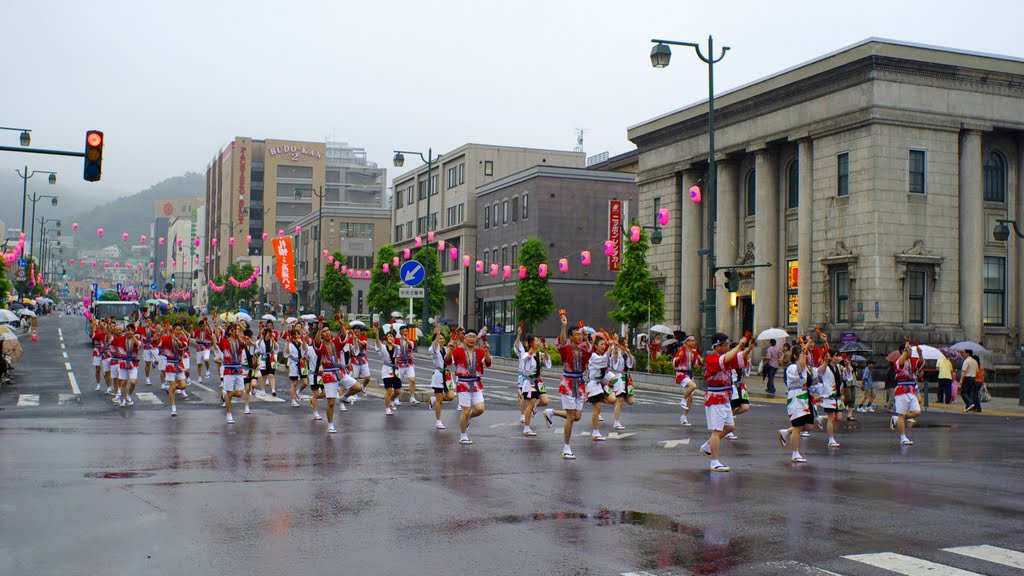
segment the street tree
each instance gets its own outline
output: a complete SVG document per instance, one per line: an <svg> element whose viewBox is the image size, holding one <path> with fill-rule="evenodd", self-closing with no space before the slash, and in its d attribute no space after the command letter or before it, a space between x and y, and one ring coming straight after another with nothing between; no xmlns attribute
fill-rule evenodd
<svg viewBox="0 0 1024 576"><path fill-rule="evenodd" d="M527 271L526 278L517 279L517 289L513 302L519 320L523 322L527 331L532 331L537 325L545 320L555 309L554 299L547 278L540 278L538 269L540 264L548 262L548 255L541 240L534 237L525 241L520 248L518 264L525 267Z"/></svg>
<svg viewBox="0 0 1024 576"><path fill-rule="evenodd" d="M438 250L428 245L420 249L412 258L424 266L426 272L424 283L429 301L429 314L437 319L443 313L446 297L446 292L440 269Z"/></svg>
<svg viewBox="0 0 1024 576"><path fill-rule="evenodd" d="M635 329L646 322L655 323L662 321L665 313L664 296L651 281L646 256L649 246L647 232L642 230L639 242L627 242L622 267L616 278L613 289L604 295L617 305L609 313L609 318L628 325L631 342L635 340ZM638 221L633 224L639 226Z"/></svg>
<svg viewBox="0 0 1024 576"><path fill-rule="evenodd" d="M339 269L336 269L333 264L327 263L325 269L320 294L322 300L331 306L335 313L339 313L342 307L351 303L353 292L353 284L346 274L342 274ZM336 262L344 262L344 257L340 251L335 251L332 256Z"/></svg>
<svg viewBox="0 0 1024 576"><path fill-rule="evenodd" d="M224 274L216 276L213 281L216 285L225 287L221 292L210 289L208 300L208 306L212 309L233 309L237 306L249 307L258 298L258 284L254 281L247 287L236 286L230 281L233 279L240 284L250 279L255 270L251 264L247 262L241 265L234 263L227 267Z"/></svg>
<svg viewBox="0 0 1024 576"><path fill-rule="evenodd" d="M402 300L399 296L400 279L399 272L391 263L397 254L392 245L384 245L379 248L371 276L367 297L367 305L371 311L385 315L401 309ZM387 273L383 272L383 266L386 262L390 266Z"/></svg>

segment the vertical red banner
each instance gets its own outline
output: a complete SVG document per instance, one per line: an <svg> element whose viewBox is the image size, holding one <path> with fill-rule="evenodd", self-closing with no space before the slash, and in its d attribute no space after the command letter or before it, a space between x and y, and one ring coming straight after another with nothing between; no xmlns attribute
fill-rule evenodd
<svg viewBox="0 0 1024 576"><path fill-rule="evenodd" d="M287 292L296 293L296 284L294 258L292 247L292 242L290 237L272 239L272 245L276 262L276 275L282 286Z"/></svg>
<svg viewBox="0 0 1024 576"><path fill-rule="evenodd" d="M619 271L621 267L622 241L622 202L617 200L611 200L609 203L609 234L608 238L614 243L614 250L613 255L608 257L609 263L607 268L611 271Z"/></svg>

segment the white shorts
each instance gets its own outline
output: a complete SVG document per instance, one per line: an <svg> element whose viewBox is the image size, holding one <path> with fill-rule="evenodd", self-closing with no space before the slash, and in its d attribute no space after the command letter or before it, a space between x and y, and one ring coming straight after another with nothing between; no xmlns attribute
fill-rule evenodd
<svg viewBox="0 0 1024 576"><path fill-rule="evenodd" d="M573 410L582 411L586 400L582 397L574 397L570 395L561 394L562 410Z"/></svg>
<svg viewBox="0 0 1024 576"><path fill-rule="evenodd" d="M183 357L182 362L183 367L186 371L190 369L190 358L188 357Z"/></svg>
<svg viewBox="0 0 1024 576"><path fill-rule="evenodd" d="M92 365L95 367L101 367L102 365L102 360L100 356L93 356L92 359Z"/></svg>
<svg viewBox="0 0 1024 576"><path fill-rule="evenodd" d="M382 381L386 378L398 377L394 370L390 366L382 365L381 370L381 377Z"/></svg>
<svg viewBox="0 0 1024 576"><path fill-rule="evenodd" d="M325 398L338 398L341 389L347 391L358 382L347 374L339 380L341 381L330 382L324 381Z"/></svg>
<svg viewBox="0 0 1024 576"><path fill-rule="evenodd" d="M197 350L197 362L209 362L210 358L210 349L203 350Z"/></svg>
<svg viewBox="0 0 1024 576"><path fill-rule="evenodd" d="M111 362L110 358L103 358L101 361L101 365L103 373L110 372L111 372Z"/></svg>
<svg viewBox="0 0 1024 576"><path fill-rule="evenodd" d="M169 372L165 370L164 372L166 381L171 381L175 380L186 381L186 378L184 372Z"/></svg>
<svg viewBox="0 0 1024 576"><path fill-rule="evenodd" d="M900 415L906 414L909 412L920 412L920 405L916 394L910 393L908 394L902 394L894 396L894 404L895 412Z"/></svg>
<svg viewBox="0 0 1024 576"><path fill-rule="evenodd" d="M411 378L416 378L415 370L415 366L411 366L407 367L398 369L398 377L405 381Z"/></svg>
<svg viewBox="0 0 1024 576"><path fill-rule="evenodd" d="M470 408L475 405L484 403L483 391L479 391L475 392L458 392L458 400L460 408Z"/></svg>
<svg viewBox="0 0 1024 576"><path fill-rule="evenodd" d="M300 376L300 372L298 364L290 361L287 363L288 367L288 373L290 378L297 378Z"/></svg>
<svg viewBox="0 0 1024 576"><path fill-rule="evenodd" d="M357 379L364 378L369 378L371 374L370 373L369 364L353 364L351 367L351 376Z"/></svg>
<svg viewBox="0 0 1024 576"><path fill-rule="evenodd" d="M225 392L242 391L245 389L245 385L244 376L240 374L233 375L224 375L223 388Z"/></svg>
<svg viewBox="0 0 1024 576"><path fill-rule="evenodd" d="M586 383L586 392L587 398L591 398L606 393L606 391L603 385L603 382L599 380L592 380Z"/></svg>
<svg viewBox="0 0 1024 576"><path fill-rule="evenodd" d="M118 371L118 378L122 380L136 380L138 373L138 367L128 369L120 367Z"/></svg>
<svg viewBox="0 0 1024 576"><path fill-rule="evenodd" d="M707 423L707 429L715 431L723 431L726 425L734 425L734 419L732 409L730 404L727 403L723 404L717 404L709 406L705 405L705 412Z"/></svg>
<svg viewBox="0 0 1024 576"><path fill-rule="evenodd" d="M156 358L157 358L158 366L158 370L164 371L166 368L167 361L165 356L161 355L158 354Z"/></svg>
<svg viewBox="0 0 1024 576"><path fill-rule="evenodd" d="M156 353L155 349L150 348L143 350L143 361L149 363L156 362Z"/></svg>

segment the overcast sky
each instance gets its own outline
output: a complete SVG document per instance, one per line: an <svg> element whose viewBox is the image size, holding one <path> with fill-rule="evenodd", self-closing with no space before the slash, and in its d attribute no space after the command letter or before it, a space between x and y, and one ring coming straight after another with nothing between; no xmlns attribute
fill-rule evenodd
<svg viewBox="0 0 1024 576"><path fill-rule="evenodd" d="M235 136L321 141L331 139L366 148L370 159L390 169L393 148L445 152L467 142L572 150L578 128L586 129L583 146L588 155L631 150L625 128L706 97L706 68L693 54L677 49L670 68L653 70L648 58L651 37L705 42L709 33L732 49L715 70L718 93L873 36L1024 57L1024 4L1008 1L951 1L763 2L488 0L389 1L315 0L283 1L12 1L4 5L0 37L5 53L0 104L0 125L32 129L32 147L82 151L85 130L98 128L107 134L102 182L84 183L81 159L0 152L0 198L16 201L22 185L13 168L59 171L60 183L42 193L89 194L103 201L139 191L165 178L203 169L218 149ZM18 133L0 131L1 145L17 146Z"/></svg>

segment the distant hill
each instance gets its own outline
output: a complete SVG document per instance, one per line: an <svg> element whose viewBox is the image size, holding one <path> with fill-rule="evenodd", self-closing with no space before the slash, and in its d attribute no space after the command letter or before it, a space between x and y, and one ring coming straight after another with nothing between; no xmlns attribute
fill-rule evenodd
<svg viewBox="0 0 1024 576"><path fill-rule="evenodd" d="M75 247L89 249L103 247L119 241L122 232L128 232L132 242L137 242L140 235L144 234L149 235L154 216L154 202L160 199L182 197L201 197L205 192L205 178L198 173L190 172L182 176L169 178L145 190L96 207L74 217L71 221L79 223L79 230L75 235ZM105 234L104 238L99 238L95 232L100 227L104 228Z"/></svg>

